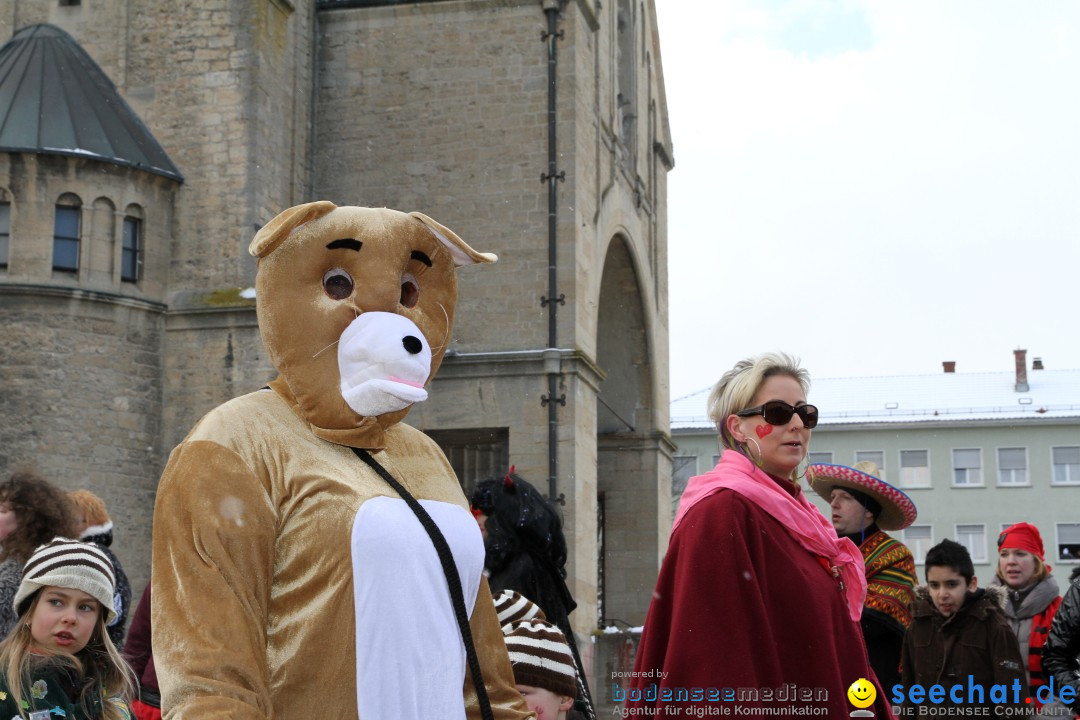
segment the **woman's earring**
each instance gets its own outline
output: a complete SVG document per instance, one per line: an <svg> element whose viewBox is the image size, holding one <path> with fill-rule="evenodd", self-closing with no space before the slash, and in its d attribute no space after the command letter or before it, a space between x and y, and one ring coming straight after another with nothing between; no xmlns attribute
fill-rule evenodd
<svg viewBox="0 0 1080 720"><path fill-rule="evenodd" d="M796 468L795 481L806 479L807 483L810 484L810 478L808 477L809 469L811 464L809 460L809 455L808 453ZM801 466L801 472L797 472Z"/></svg>
<svg viewBox="0 0 1080 720"><path fill-rule="evenodd" d="M750 453L751 457L755 463L759 468L762 467L763 461L762 462L763 454L760 445L754 438L748 436L746 440L747 443L753 443L757 450L758 457L754 459L752 453Z"/></svg>

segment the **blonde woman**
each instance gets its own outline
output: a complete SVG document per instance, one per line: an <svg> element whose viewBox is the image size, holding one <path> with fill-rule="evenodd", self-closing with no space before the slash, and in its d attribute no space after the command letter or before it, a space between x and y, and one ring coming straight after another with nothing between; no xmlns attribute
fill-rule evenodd
<svg viewBox="0 0 1080 720"><path fill-rule="evenodd" d="M1038 689L1047 684L1047 675L1043 670L1043 650L1055 615L1062 602L1057 581L1051 574L1051 567L1046 564L1043 541L1036 526L1021 521L1003 530L998 537L998 567L990 585L1007 587L1008 600L1003 610L1016 637L1023 657L1033 705L1039 709L1043 706Z"/></svg>
<svg viewBox="0 0 1080 720"><path fill-rule="evenodd" d="M635 661L636 678L627 692L628 705L643 714L685 714L688 706L788 708L791 704L816 708L827 717L848 717L848 687L861 678L874 682L859 624L866 585L861 553L850 540L838 538L829 521L805 498L797 482L818 417L818 409L806 401L810 378L793 357L775 352L744 360L722 376L709 398L709 412L717 427L722 453L718 466L708 473L691 479L681 500ZM870 685L878 693L874 709L879 717L888 717L889 710L880 688Z"/></svg>

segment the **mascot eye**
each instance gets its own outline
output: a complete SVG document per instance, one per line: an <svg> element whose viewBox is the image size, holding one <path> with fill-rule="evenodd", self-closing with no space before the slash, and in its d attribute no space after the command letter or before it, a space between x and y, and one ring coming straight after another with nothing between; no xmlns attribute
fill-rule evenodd
<svg viewBox="0 0 1080 720"><path fill-rule="evenodd" d="M323 279L323 285L325 293L331 298L335 300L344 300L353 294L354 284L352 277L344 270L340 268L333 268L325 272Z"/></svg>
<svg viewBox="0 0 1080 720"><path fill-rule="evenodd" d="M401 286L400 304L407 308L415 307L419 299L420 290L414 276L407 274L402 277Z"/></svg>

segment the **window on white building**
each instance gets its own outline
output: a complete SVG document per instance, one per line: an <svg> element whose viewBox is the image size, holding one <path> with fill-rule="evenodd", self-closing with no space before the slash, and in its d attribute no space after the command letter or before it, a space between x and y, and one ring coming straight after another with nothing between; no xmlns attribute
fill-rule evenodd
<svg viewBox="0 0 1080 720"><path fill-rule="evenodd" d="M1057 557L1059 561L1074 562L1080 560L1080 523L1059 523L1056 525L1057 543Z"/></svg>
<svg viewBox="0 0 1080 720"><path fill-rule="evenodd" d="M998 452L999 485L1028 485L1027 466L1027 448L998 448Z"/></svg>
<svg viewBox="0 0 1080 720"><path fill-rule="evenodd" d="M689 479L697 474L697 456L673 456L672 461L672 494L675 499L679 498L685 489Z"/></svg>
<svg viewBox="0 0 1080 720"><path fill-rule="evenodd" d="M1076 446L1052 447L1053 484L1080 484L1080 447Z"/></svg>
<svg viewBox="0 0 1080 720"><path fill-rule="evenodd" d="M931 485L928 457L928 450L900 450L900 487L930 487Z"/></svg>
<svg viewBox="0 0 1080 720"><path fill-rule="evenodd" d="M954 479L953 480L954 486L977 486L982 484L981 465L981 449L952 449Z"/></svg>
<svg viewBox="0 0 1080 720"><path fill-rule="evenodd" d="M914 560L917 564L924 564L926 553L933 545L933 539L932 526L928 525L912 525L904 530L904 543L913 554Z"/></svg>
<svg viewBox="0 0 1080 720"><path fill-rule="evenodd" d="M883 451L856 451L855 456L855 462L869 461L874 463L878 469L877 477L882 480L886 480L885 458Z"/></svg>
<svg viewBox="0 0 1080 720"><path fill-rule="evenodd" d="M965 545L974 563L982 563L987 562L986 533L986 526L981 524L960 524L955 526L956 536L956 542Z"/></svg>
<svg viewBox="0 0 1080 720"><path fill-rule="evenodd" d="M811 464L833 464L833 452L810 452L808 455L808 459Z"/></svg>

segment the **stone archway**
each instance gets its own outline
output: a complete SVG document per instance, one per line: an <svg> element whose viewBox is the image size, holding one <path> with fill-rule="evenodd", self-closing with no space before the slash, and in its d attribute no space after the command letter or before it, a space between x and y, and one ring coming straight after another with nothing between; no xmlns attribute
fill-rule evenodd
<svg viewBox="0 0 1080 720"><path fill-rule="evenodd" d="M648 306L629 242L618 235L610 243L605 257L599 295L597 334L597 364L606 375L597 397L597 426L599 518L602 547L600 555L600 619L639 625L643 623L670 527L670 469L671 445L663 428L656 427L655 401L658 371L649 324Z"/></svg>

